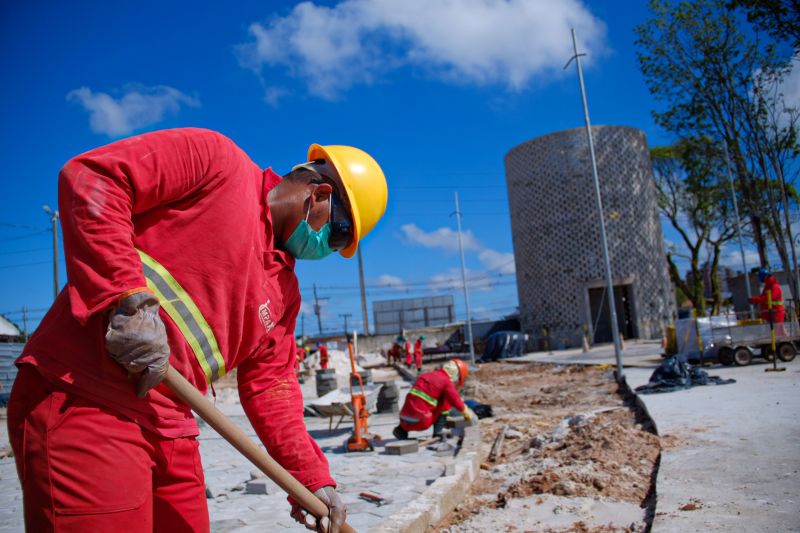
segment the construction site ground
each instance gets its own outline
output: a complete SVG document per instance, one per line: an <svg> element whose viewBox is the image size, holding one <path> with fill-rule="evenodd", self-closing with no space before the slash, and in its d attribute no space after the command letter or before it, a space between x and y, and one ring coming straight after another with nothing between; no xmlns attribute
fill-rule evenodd
<svg viewBox="0 0 800 533"><path fill-rule="evenodd" d="M405 456L387 455L383 449L361 454L343 453L342 445L353 427L346 418L335 432L328 432L328 419L306 417L308 429L325 452L349 509L348 522L360 531L626 531L643 529L652 518L652 531L800 531L800 359L784 365L786 372L765 373L765 362L743 367L707 367L708 373L738 380L735 384L699 387L669 393L640 396L659 433L655 436L644 417L619 395L607 365L615 363L612 346L599 346L584 354L579 350L534 353L511 361L480 365L464 395L493 405L496 417L484 419L471 434L476 446L467 446L455 457L425 449ZM270 483L260 482L268 494L247 493L254 468L209 428L202 426L200 440L209 494L208 502L213 531L246 531L304 530L291 520L285 496ZM0 531L22 531L21 494L12 460L0 458ZM658 343L627 343L623 355L626 379L632 388L647 382L654 368L662 361ZM217 389L217 405L253 437L234 390ZM397 414L371 415L370 429L390 442ZM499 460L492 462L487 456L502 426L509 426ZM389 368L374 371L375 380L397 379L402 399L409 387ZM381 506L358 497L365 490L387 498ZM307 381L303 392L313 397L313 381ZM2 444L8 443L3 423Z"/></svg>

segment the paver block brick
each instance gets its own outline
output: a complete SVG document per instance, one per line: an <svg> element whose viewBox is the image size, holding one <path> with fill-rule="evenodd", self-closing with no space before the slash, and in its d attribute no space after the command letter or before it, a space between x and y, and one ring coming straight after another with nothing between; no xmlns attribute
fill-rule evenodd
<svg viewBox="0 0 800 533"><path fill-rule="evenodd" d="M385 444L385 450L387 454L396 455L402 455L419 452L419 444L417 440L404 440L402 441L398 441L391 443Z"/></svg>

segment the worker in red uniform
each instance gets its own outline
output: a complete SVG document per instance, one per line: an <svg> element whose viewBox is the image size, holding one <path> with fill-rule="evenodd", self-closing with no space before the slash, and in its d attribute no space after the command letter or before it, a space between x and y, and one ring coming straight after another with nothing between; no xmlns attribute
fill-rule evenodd
<svg viewBox="0 0 800 533"><path fill-rule="evenodd" d="M318 346L320 358L319 357L320 366L322 370L326 370L328 368L329 360L329 356L327 347L323 343L319 342Z"/></svg>
<svg viewBox="0 0 800 533"><path fill-rule="evenodd" d="M297 344L295 351L295 373L297 377L298 375L298 380L301 384L305 382L300 375L301 365L305 359L306 353L305 349Z"/></svg>
<svg viewBox="0 0 800 533"><path fill-rule="evenodd" d="M401 338L404 343L405 360L405 364L407 368L411 368L413 355L411 343L409 339Z"/></svg>
<svg viewBox="0 0 800 533"><path fill-rule="evenodd" d="M463 385L468 373L468 365L460 359L450 359L442 368L421 374L417 378L405 399L404 404L399 414L400 424L394 428L393 435L400 440L408 439L408 431L423 431L434 425L434 436L441 434L446 417L452 408L461 413L467 420L471 420L474 415L470 409L465 405L457 390Z"/></svg>
<svg viewBox="0 0 800 533"><path fill-rule="evenodd" d="M391 364L397 363L398 365L401 361L401 355L402 349L399 343L399 339L394 342L392 346L387 353L388 363Z"/></svg>
<svg viewBox="0 0 800 533"><path fill-rule="evenodd" d="M777 281L776 277L766 268L761 268L758 273L758 279L763 285L763 289L761 295L755 296L749 299L750 303L759 305L761 318L768 323L783 323L785 319L785 311L781 288ZM770 303L772 307L769 307Z"/></svg>
<svg viewBox="0 0 800 533"><path fill-rule="evenodd" d="M72 158L59 175L59 206L69 280L17 361L19 372L8 405L8 426L24 497L24 515L27 531L210 531L196 421L188 408L161 382L170 364L204 394L210 383L236 367L240 399L248 417L269 454L330 507L330 521L313 527L339 531L346 512L325 457L304 427L302 394L294 375L296 318L300 308L300 295L294 269L296 259L320 259L335 251L352 258L360 241L384 214L387 196L386 180L378 164L366 153L353 147L311 145L307 160L282 178L270 168L263 170L227 137L209 130L190 128L154 132L115 142ZM290 514L299 522L311 518L296 504Z"/></svg>
<svg viewBox="0 0 800 533"><path fill-rule="evenodd" d="M415 342L414 347L414 357L416 368L418 373L420 373L422 369L422 365L423 347L424 336L420 336Z"/></svg>

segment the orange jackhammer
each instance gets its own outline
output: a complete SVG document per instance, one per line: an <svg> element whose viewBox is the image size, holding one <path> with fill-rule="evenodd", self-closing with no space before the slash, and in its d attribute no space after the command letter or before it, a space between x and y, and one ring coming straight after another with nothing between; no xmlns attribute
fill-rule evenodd
<svg viewBox="0 0 800 533"><path fill-rule="evenodd" d="M381 439L376 435L370 435L368 428L368 412L366 406L366 397L361 375L356 371L354 354L352 342L348 342L348 347L351 365L351 379L350 383L351 391L351 402L353 410L354 426L352 437L347 442L346 447L347 451L372 451L374 448L372 443L372 439ZM360 393L356 393L353 381L354 376L357 380Z"/></svg>

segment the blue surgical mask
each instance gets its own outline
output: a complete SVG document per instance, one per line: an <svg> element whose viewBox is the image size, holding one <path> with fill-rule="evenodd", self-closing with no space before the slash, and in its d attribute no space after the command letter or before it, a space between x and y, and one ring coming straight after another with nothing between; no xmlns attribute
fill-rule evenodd
<svg viewBox="0 0 800 533"><path fill-rule="evenodd" d="M284 248L293 256L298 259L318 260L326 257L335 251L329 247L329 238L331 229L328 221L320 230L314 230L307 221L309 212L305 219L300 221L298 225L284 245Z"/></svg>

